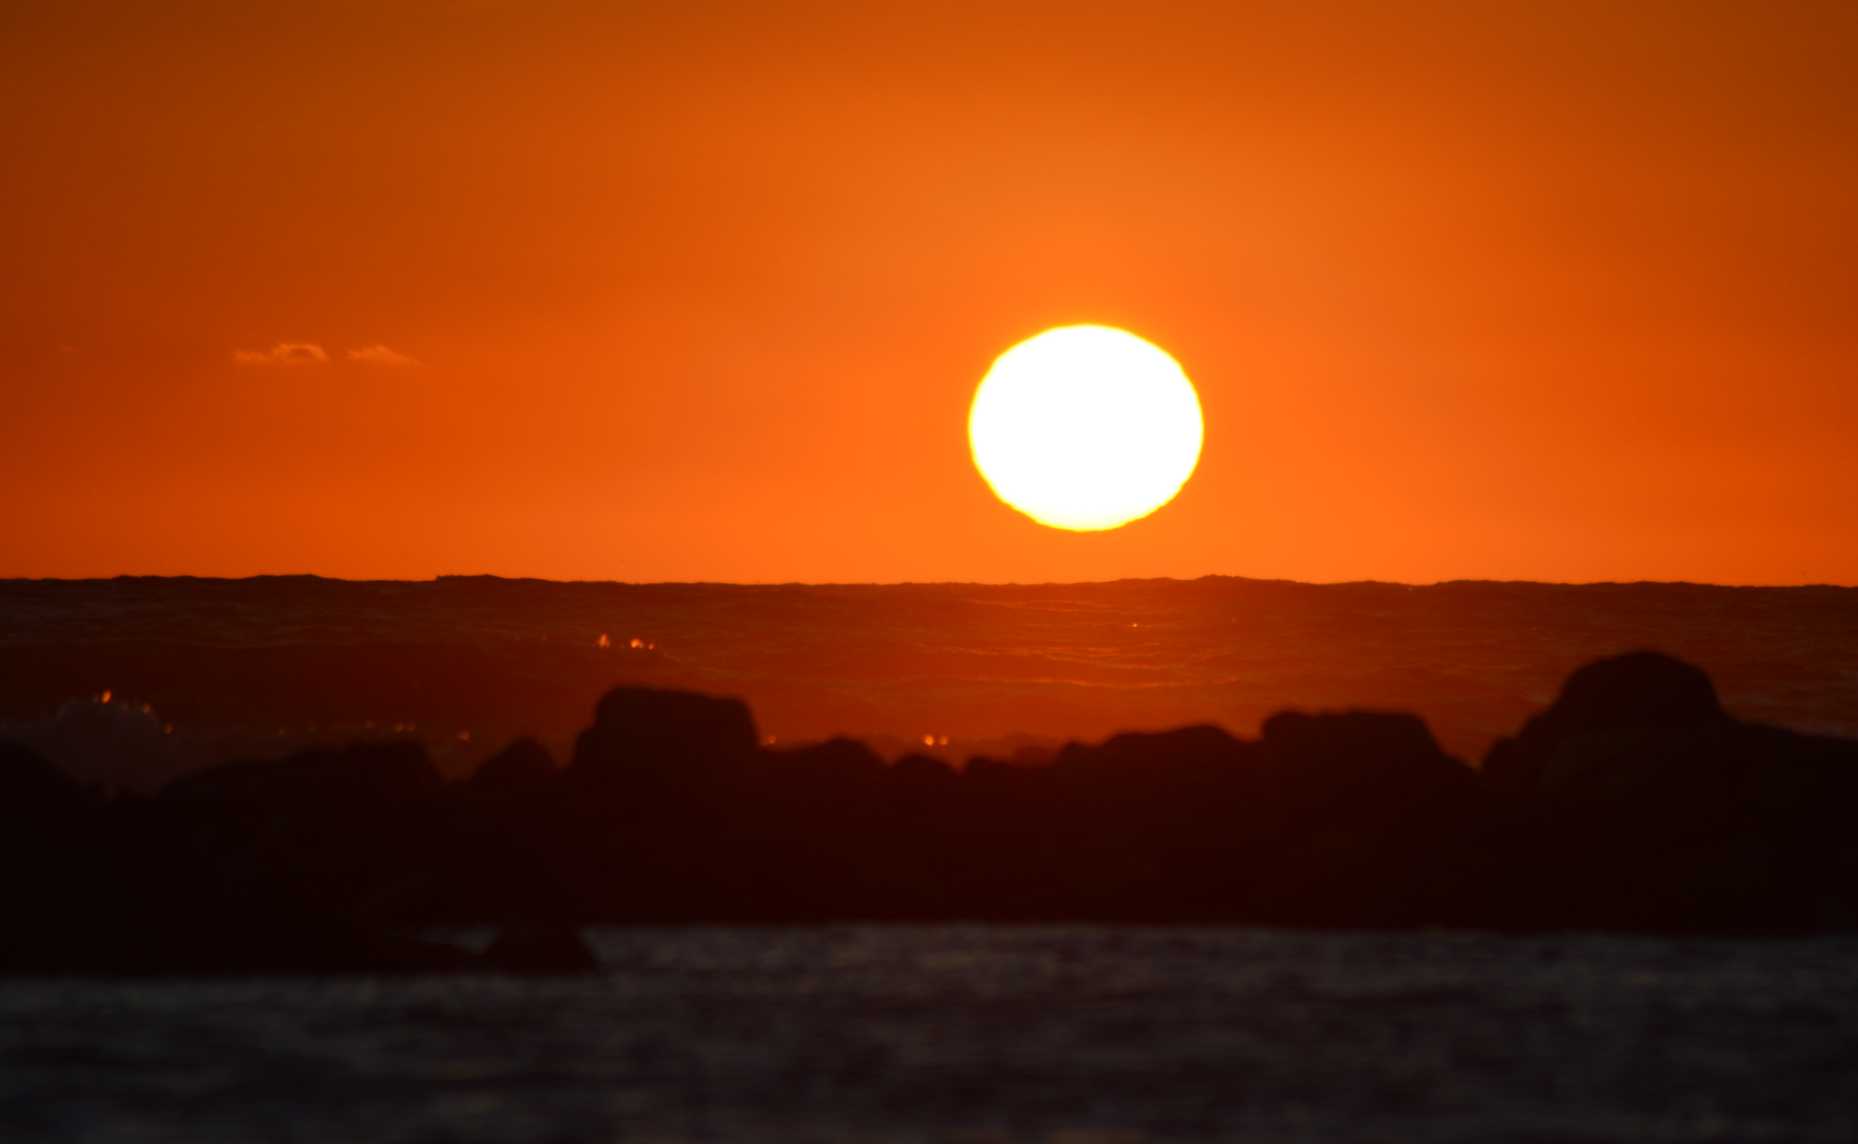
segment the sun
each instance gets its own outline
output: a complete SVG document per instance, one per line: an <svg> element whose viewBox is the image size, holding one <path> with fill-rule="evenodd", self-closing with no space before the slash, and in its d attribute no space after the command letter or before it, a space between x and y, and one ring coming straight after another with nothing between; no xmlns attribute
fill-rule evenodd
<svg viewBox="0 0 1858 1144"><path fill-rule="evenodd" d="M1050 328L1000 354L978 386L969 414L969 444L976 468L1001 500L1044 526L1075 531L1100 531L1118 528L1150 514L1173 499L1195 470L1203 444L1203 419L1196 391L1178 363L1159 347L1127 331L1097 324Z"/></svg>

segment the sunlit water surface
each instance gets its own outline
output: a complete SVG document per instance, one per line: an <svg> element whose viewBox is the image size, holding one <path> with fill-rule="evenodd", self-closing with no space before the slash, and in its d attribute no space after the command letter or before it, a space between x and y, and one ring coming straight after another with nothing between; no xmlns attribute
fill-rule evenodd
<svg viewBox="0 0 1858 1144"><path fill-rule="evenodd" d="M1858 1140L1858 941L1706 942L1580 936L1517 940L1476 935L1319 935L1239 930L930 927L600 931L595 939L608 973L587 979L466 978L154 982L0 981L0 1139L141 1141L1016 1140L1108 1141L1180 1138L1412 1140Z"/></svg>

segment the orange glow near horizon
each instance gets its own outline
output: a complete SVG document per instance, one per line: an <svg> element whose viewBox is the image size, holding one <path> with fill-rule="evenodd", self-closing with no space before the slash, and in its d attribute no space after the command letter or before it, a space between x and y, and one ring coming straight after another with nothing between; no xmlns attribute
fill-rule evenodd
<svg viewBox="0 0 1858 1144"><path fill-rule="evenodd" d="M1622 579L1858 583L1858 380L1858 68L1858 8L1828 4L1475 5L1420 11L1357 0L1315 5L843 4L221 5L175 17L158 6L73 0L8 6L0 18L0 217L8 270L0 279L0 499L7 507L0 576L309 572L358 578L468 573L645 581L1059 581L1214 573L1313 580ZM1089 533L1029 527L976 480L964 432L975 385L997 353L1032 331L1087 321L1137 331L1186 363L1207 413L1200 466L1167 507L1129 527Z"/></svg>

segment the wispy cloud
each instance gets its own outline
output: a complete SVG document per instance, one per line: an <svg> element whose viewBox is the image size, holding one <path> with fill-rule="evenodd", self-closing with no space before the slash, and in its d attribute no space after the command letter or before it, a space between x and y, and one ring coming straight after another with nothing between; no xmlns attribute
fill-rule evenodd
<svg viewBox="0 0 1858 1144"><path fill-rule="evenodd" d="M417 366L421 364L416 358L393 349L383 344L374 344L362 347L348 349L345 354L348 361L374 365L400 368Z"/></svg>
<svg viewBox="0 0 1858 1144"><path fill-rule="evenodd" d="M249 350L235 349L232 354L233 363L243 366L279 366L318 365L328 363L328 355L321 345L308 342L279 342L266 350Z"/></svg>

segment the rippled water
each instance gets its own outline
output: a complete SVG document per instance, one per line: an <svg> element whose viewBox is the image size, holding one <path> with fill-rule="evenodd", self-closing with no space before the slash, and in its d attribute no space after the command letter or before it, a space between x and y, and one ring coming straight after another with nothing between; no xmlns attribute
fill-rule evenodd
<svg viewBox="0 0 1858 1144"><path fill-rule="evenodd" d="M932 927L602 931L595 938L609 973L590 979L269 980L178 982L0 981L0 1139L13 1140L361 1141L901 1139L1116 1141L1189 1137L1397 1140L1850 1140L1858 1138L1858 942L1849 939L1759 943L1571 936L1520 940L1477 935L1314 935L1262 931Z"/></svg>

